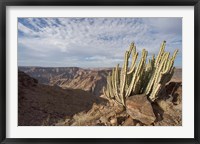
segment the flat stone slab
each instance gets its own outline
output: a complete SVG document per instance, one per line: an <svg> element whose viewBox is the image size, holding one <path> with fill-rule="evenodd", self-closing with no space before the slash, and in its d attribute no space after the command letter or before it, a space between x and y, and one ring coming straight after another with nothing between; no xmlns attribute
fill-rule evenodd
<svg viewBox="0 0 200 144"><path fill-rule="evenodd" d="M128 97L126 101L126 110L129 115L134 119L138 120L147 125L149 125L153 123L156 119L155 115L154 114L153 109L150 102L148 100L146 96L147 95L141 94L143 95L136 95Z"/></svg>

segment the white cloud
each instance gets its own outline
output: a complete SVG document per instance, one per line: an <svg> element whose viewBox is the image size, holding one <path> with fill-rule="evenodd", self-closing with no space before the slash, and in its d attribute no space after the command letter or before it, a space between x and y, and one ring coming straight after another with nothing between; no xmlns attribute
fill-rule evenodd
<svg viewBox="0 0 200 144"><path fill-rule="evenodd" d="M26 18L22 19L19 19L18 26L19 33L18 46L20 55L19 60L19 65L34 65L51 66L57 65L59 60L59 66L72 66L72 64L82 67L99 67L112 66L122 62L124 55L124 51L128 49L129 45L133 40L136 44L137 50L140 51L145 47L150 53L157 53L160 45L163 40L166 40L168 44L166 49L172 52L177 47L181 49L181 34L180 30L181 24L181 19L167 18L92 18ZM32 60L28 57L24 61L25 53L21 52L25 49L31 54ZM48 62L42 63L38 62L37 53L42 58ZM173 26L174 21L178 21ZM35 58L34 62L33 62L34 56ZM179 55L181 58L181 53Z"/></svg>

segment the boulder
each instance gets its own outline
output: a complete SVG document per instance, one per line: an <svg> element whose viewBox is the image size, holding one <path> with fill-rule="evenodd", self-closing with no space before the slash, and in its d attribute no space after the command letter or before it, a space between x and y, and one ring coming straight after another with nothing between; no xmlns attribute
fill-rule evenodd
<svg viewBox="0 0 200 144"><path fill-rule="evenodd" d="M156 118L154 114L153 109L150 102L148 100L146 96L147 95L141 94L143 95L135 95L127 98L126 103L126 110L129 115L134 119L138 120L143 123L147 125L149 125L153 123L156 119Z"/></svg>

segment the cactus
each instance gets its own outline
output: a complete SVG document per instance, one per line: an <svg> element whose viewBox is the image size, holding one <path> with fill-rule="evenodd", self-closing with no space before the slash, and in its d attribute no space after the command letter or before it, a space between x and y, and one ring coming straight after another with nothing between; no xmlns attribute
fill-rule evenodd
<svg viewBox="0 0 200 144"><path fill-rule="evenodd" d="M144 93L148 96L151 101L155 101L159 96L160 92L164 89L166 83L170 81L171 77L173 76L174 70L173 64L177 54L178 50L176 50L171 58L169 57L171 53L165 51L166 40L161 45L160 50L156 58L156 60L154 54L151 59L148 60L148 63L146 63L147 59L148 52L144 49L142 51L142 55L137 65L136 66L137 57L138 59L138 54L136 51L136 46L132 42L129 49L129 50L125 52L125 57L123 66L120 71L119 64L117 64L117 65L107 77L107 88L103 87L103 92L106 97L110 99L112 99L119 104L125 106L125 102L126 98L132 95L140 94ZM130 68L129 67L128 68L130 55L132 54L132 62Z"/></svg>

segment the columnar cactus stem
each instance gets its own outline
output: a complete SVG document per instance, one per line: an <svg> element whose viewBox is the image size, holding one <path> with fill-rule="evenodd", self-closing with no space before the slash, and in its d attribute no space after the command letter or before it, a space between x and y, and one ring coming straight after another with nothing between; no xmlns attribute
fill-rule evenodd
<svg viewBox="0 0 200 144"><path fill-rule="evenodd" d="M161 44L160 50L156 59L155 63L156 67L160 62L165 49L166 43L166 41L162 41L164 42Z"/></svg>
<svg viewBox="0 0 200 144"><path fill-rule="evenodd" d="M107 78L107 82L109 91L109 97L112 99L115 97L113 93L112 86L112 82L110 72Z"/></svg>
<svg viewBox="0 0 200 144"><path fill-rule="evenodd" d="M120 102L119 89L120 82L119 75L119 65L118 63L115 69L114 78L114 88L116 99L119 103Z"/></svg>
<svg viewBox="0 0 200 144"><path fill-rule="evenodd" d="M136 48L133 43L133 47L132 51L129 51L129 53L132 53L132 63L130 67L130 69L127 74L131 74L134 70L136 62L138 55L138 53L136 52ZM131 50L131 49L130 48L130 50Z"/></svg>
<svg viewBox="0 0 200 144"><path fill-rule="evenodd" d="M152 58L148 60L147 64L146 61L148 53L144 48L142 51L142 55L140 60L136 67L136 64L138 53L136 52L136 48L134 44L135 43L131 43L129 50L125 52L125 57L123 66L120 73L119 64L112 70L112 74L109 73L108 77L107 75L107 88L103 87L104 96L105 94L108 99L113 99L118 103L125 106L125 99L131 95L139 94L144 93L150 98L150 100L154 101L158 98L160 93L163 89L164 88L166 83L169 82L173 75L174 71L175 68L173 66L178 50L176 50L171 58L169 58L170 54L169 52L165 52L166 41L162 41L164 42L161 44L160 50L156 58L156 60L154 55L153 54ZM128 68L129 59L131 54L132 54L132 62L130 68Z"/></svg>
<svg viewBox="0 0 200 144"><path fill-rule="evenodd" d="M123 105L125 105L125 97L124 99L125 95L124 92L125 94L125 88L127 73L128 63L128 59L130 55L129 56L129 51L126 51L125 55L125 59L123 67L121 71L121 75L120 88L120 98L122 102Z"/></svg>
<svg viewBox="0 0 200 144"><path fill-rule="evenodd" d="M165 85L169 80L170 82L171 77L173 76L174 70L173 64L178 51L179 50L176 50L173 55L171 59L169 59L169 57L170 53L166 52L163 52L160 62L156 68L155 66L155 72L147 87L146 91L146 95L149 95L149 98L153 101L155 101L159 96L159 94L163 89Z"/></svg>
<svg viewBox="0 0 200 144"><path fill-rule="evenodd" d="M128 88L127 92L126 93L126 97L130 96L131 92L133 93L137 93L137 87L139 83L138 83L140 79L140 78L142 75L142 73L144 69L143 68L144 63L145 65L147 54L147 50L146 52L143 48L141 60L140 61L134 74L131 82L129 87Z"/></svg>

